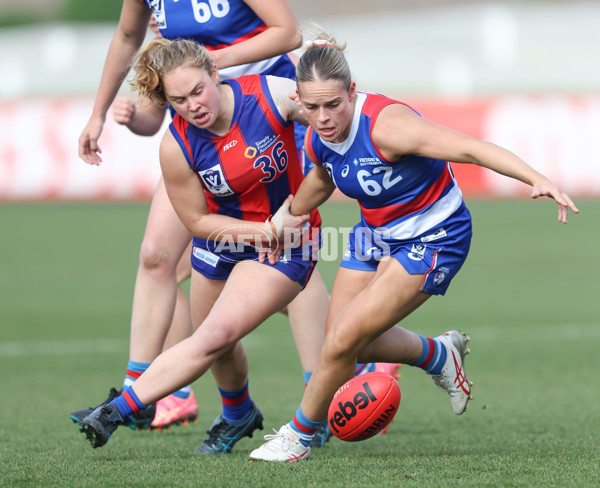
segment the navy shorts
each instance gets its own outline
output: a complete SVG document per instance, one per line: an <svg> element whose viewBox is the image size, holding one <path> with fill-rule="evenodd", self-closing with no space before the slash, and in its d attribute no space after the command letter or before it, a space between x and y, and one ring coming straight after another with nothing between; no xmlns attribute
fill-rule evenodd
<svg viewBox="0 0 600 488"><path fill-rule="evenodd" d="M192 267L207 278L218 280L228 278L233 268L237 263L248 260L258 261L258 253L254 247L244 244L230 243L223 245L216 242L198 238L194 238L192 247L191 260ZM304 287L308 283L317 262L312 252L308 257L305 249L299 247L294 249L286 250L275 264L271 265L266 259L264 265L274 268L281 272Z"/></svg>
<svg viewBox="0 0 600 488"><path fill-rule="evenodd" d="M448 224L444 224L413 239L403 240L386 240L373 233L372 229L361 222L355 226L349 236L348 246L340 266L345 268L368 271L376 271L379 262L386 257L393 257L404 267L409 274L423 274L424 278L421 291L434 295L444 295L448 288L451 281L465 261L469 251L472 234L471 221L469 211L465 207L458 212L464 212L464 218L457 218L455 214Z"/></svg>

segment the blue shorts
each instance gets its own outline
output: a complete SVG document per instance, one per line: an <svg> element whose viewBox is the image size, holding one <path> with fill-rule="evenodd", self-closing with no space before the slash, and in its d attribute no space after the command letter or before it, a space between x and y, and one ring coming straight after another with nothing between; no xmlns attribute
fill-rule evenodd
<svg viewBox="0 0 600 488"><path fill-rule="evenodd" d="M395 258L406 270L409 274L424 274L424 279L420 290L433 295L445 295L451 281L465 261L469 251L472 234L470 214L464 205L449 220L438 227L413 239L405 240L385 240L376 234L362 222L355 226L349 236L348 246L340 266L346 268L367 271L376 271L379 261L388 256Z"/></svg>
<svg viewBox="0 0 600 488"><path fill-rule="evenodd" d="M228 278L233 268L237 263L248 260L258 261L258 253L254 247L242 244L236 245L231 250L231 245L221 246L216 242L194 237L191 256L191 262L193 269L210 279L220 280ZM264 265L274 268L281 272L304 287L308 282L316 265L317 261L313 256L317 253L312 253L307 257L306 248L299 247L294 249L287 250L273 266L266 259Z"/></svg>

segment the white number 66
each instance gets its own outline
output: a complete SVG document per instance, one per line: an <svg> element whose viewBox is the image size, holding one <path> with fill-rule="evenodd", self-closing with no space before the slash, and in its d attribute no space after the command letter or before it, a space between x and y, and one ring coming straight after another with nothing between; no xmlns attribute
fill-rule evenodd
<svg viewBox="0 0 600 488"><path fill-rule="evenodd" d="M192 0L192 4L195 20L200 23L208 22L213 15L218 18L224 17L229 12L230 8L228 0L208 0L208 2L201 2L197 0Z"/></svg>

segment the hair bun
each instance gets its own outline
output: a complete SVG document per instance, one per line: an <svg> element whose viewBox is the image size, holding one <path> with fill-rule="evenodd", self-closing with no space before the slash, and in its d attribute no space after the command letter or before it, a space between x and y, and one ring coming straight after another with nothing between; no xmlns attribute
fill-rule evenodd
<svg viewBox="0 0 600 488"><path fill-rule="evenodd" d="M303 46L305 50L321 47L330 47L337 48L334 44L327 40L321 39L313 39L315 40L311 40L305 41Z"/></svg>

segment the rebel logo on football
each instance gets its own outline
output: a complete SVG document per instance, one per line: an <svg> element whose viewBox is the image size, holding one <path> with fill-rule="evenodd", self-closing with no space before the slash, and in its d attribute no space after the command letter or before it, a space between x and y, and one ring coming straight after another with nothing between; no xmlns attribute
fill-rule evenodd
<svg viewBox="0 0 600 488"><path fill-rule="evenodd" d="M329 424L331 429L338 433L339 433L338 427L343 427L356 416L359 410L363 410L368 407L370 403L377 401L377 399L370 388L368 382L362 384L363 391L357 392L352 401L348 401L344 403L338 401L338 407L329 418Z"/></svg>

